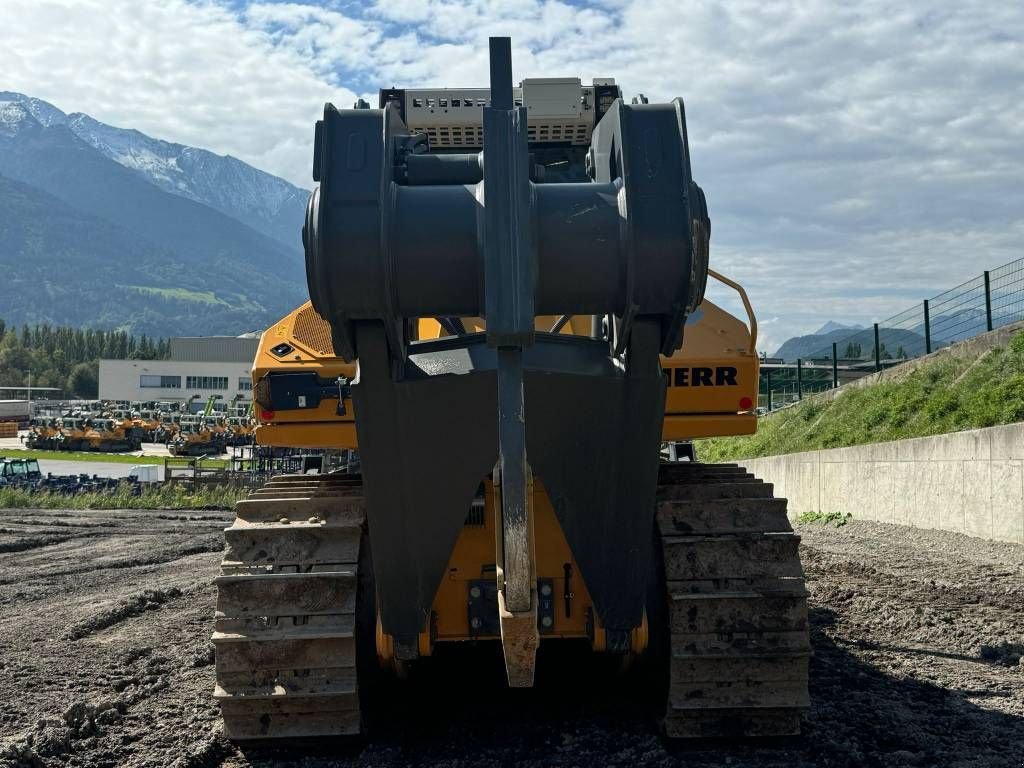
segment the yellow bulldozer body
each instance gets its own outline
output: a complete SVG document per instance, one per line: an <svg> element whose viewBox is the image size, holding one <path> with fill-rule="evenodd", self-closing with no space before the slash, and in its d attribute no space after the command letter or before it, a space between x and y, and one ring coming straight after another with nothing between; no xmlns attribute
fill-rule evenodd
<svg viewBox="0 0 1024 768"><path fill-rule="evenodd" d="M808 704L809 623L798 546L783 500L739 465L701 464L685 444L696 438L755 432L759 374L756 321L741 286L709 269L711 220L704 191L692 176L684 101L656 104L639 95L628 104L613 79L527 79L513 86L510 39L490 39L490 89L381 89L376 110L362 99L351 111L327 104L314 130L313 190L302 233L310 301L264 332L252 372L257 444L274 447L356 451L344 473L277 475L237 504L217 584L217 691L229 739L355 734L363 730L381 674L375 659L401 676L442 643L499 642L509 687L533 686L541 644L572 639L631 665L637 655L665 682L651 687L668 737L793 735ZM705 295L708 277L736 291L748 317L735 317Z"/></svg>
<svg viewBox="0 0 1024 768"><path fill-rule="evenodd" d="M661 357L668 386L662 435L663 441L683 441L703 437L750 434L755 431L759 368L750 327L706 298L687 323L682 349L670 357ZM276 412L260 405L260 383L268 373L284 371L315 372L322 380L354 379L357 367L335 356L328 324L306 303L264 332L252 370L258 422L255 440L263 445L318 449L357 449L354 406L347 401L345 415L336 414L336 400L323 400L318 407ZM430 317L418 320L418 339L438 338L442 333L440 325ZM561 332L582 335L590 331L588 317L570 320ZM270 351L283 343L292 349L283 359ZM537 329L548 329L557 318L538 317ZM483 329L479 318L464 320L468 331ZM741 287L729 280L727 284L738 290L746 305L746 297ZM751 312L750 319L756 335L756 323Z"/></svg>
<svg viewBox="0 0 1024 768"><path fill-rule="evenodd" d="M757 331L752 311L747 325L706 298L688 321L681 350L661 361L667 385L662 437L667 442L713 436L748 434L755 432L759 365L750 330ZM344 415L338 415L336 399L323 399L317 407L271 411L261 400L261 383L269 373L314 371L321 380L355 379L358 367L336 357L328 325L307 302L263 333L253 370L257 416L256 441L262 445L314 449L358 449L354 405L346 400ZM435 597L429 621L419 637L419 653L429 656L435 643L500 638L496 626L473 627L466 602L473 581L493 585L496 556L494 485L486 478L476 514L467 512L467 522L460 534ZM580 572L541 481L535 480L533 492L537 579L551 587L551 594L539 596L550 603L551 625L541 639L586 638L597 651L603 650L604 632ZM421 318L417 325L417 340L432 339L445 335L440 324L432 318ZM561 333L589 334L589 316L566 321ZM381 661L390 661L394 650L389 636L378 630L377 651ZM632 650L641 652L647 643L645 622L633 632ZM468 333L484 330L480 318L463 318ZM737 291L750 311L743 288L716 273L712 275ZM558 318L538 317L537 329L547 330ZM291 349L284 357L272 351L283 345Z"/></svg>

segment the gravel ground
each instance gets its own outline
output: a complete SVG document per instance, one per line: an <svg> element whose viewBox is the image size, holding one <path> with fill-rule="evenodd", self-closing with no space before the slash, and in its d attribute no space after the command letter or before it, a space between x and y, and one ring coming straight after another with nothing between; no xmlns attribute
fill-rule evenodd
<svg viewBox="0 0 1024 768"><path fill-rule="evenodd" d="M0 766L352 766L641 766L787 766L1024 766L1024 548L950 534L854 521L842 526L801 525L812 612L812 704L800 738L740 744L735 742L670 745L661 740L639 694L610 670L556 649L540 658L541 687L527 691L503 690L500 657L488 646L439 655L375 711L368 739L236 748L219 736L218 713L210 697L213 684L211 629L214 594L211 582L218 565L227 513L0 511Z"/></svg>

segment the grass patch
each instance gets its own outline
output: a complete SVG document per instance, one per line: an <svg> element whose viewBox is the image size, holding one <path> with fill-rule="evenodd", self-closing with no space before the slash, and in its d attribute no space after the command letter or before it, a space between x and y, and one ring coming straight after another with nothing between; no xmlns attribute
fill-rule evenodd
<svg viewBox="0 0 1024 768"><path fill-rule="evenodd" d="M197 291L179 287L169 288L161 288L148 286L128 285L122 285L117 287L134 290L144 294L155 295L170 299L199 303L209 305L231 306L226 302L219 298L211 291Z"/></svg>
<svg viewBox="0 0 1024 768"><path fill-rule="evenodd" d="M9 458L91 462L139 465L164 465L165 457L157 456L136 456L128 454L119 454L92 452L71 452L21 449L6 449L0 448L0 455ZM214 459L202 459L201 466L207 468L228 468L231 462L225 459ZM185 457L166 457L166 461L172 466L187 466L189 459Z"/></svg>
<svg viewBox="0 0 1024 768"><path fill-rule="evenodd" d="M71 495L47 492L34 492L13 488L0 488L0 508L65 509L231 509L237 501L247 496L248 489L222 486L205 487L196 491L187 490L180 486L161 485L143 488L142 493L136 497L127 483L112 491L83 493Z"/></svg>
<svg viewBox="0 0 1024 768"><path fill-rule="evenodd" d="M864 388L848 387L831 401L816 397L759 419L757 433L750 436L715 438L699 441L698 454L703 461L717 462L920 437L1024 421L1024 331L1015 335L1006 347L992 349L973 359L939 358L909 373L902 379L883 381Z"/></svg>
<svg viewBox="0 0 1024 768"><path fill-rule="evenodd" d="M818 511L810 511L800 514L797 518L797 523L804 524L820 523L824 525L828 525L834 523L836 527L840 527L846 524L853 515L850 513L830 512L826 513Z"/></svg>

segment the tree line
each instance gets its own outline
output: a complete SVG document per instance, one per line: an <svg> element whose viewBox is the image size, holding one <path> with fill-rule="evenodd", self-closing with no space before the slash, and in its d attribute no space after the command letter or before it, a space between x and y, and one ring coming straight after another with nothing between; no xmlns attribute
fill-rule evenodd
<svg viewBox="0 0 1024 768"><path fill-rule="evenodd" d="M93 398L98 396L98 359L166 359L170 352L170 339L150 338L144 334L137 337L124 331L111 331L44 325L10 327L0 318L0 387L28 386L30 376L32 387L54 387L62 389L64 397Z"/></svg>

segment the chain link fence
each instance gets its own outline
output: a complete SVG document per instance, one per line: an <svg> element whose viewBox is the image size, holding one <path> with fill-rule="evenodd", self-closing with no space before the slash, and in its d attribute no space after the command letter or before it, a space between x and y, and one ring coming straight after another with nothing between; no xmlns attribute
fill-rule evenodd
<svg viewBox="0 0 1024 768"><path fill-rule="evenodd" d="M834 387L870 372L879 371L983 333L1024 319L1024 257L978 276L887 319L863 329L854 330L796 360L788 360L774 369L763 365L759 406L768 411L800 399L804 394ZM821 372L827 372L827 382L822 383Z"/></svg>
<svg viewBox="0 0 1024 768"><path fill-rule="evenodd" d="M1024 319L1024 259L1019 259L990 272L990 294L991 312L993 328L997 328Z"/></svg>

